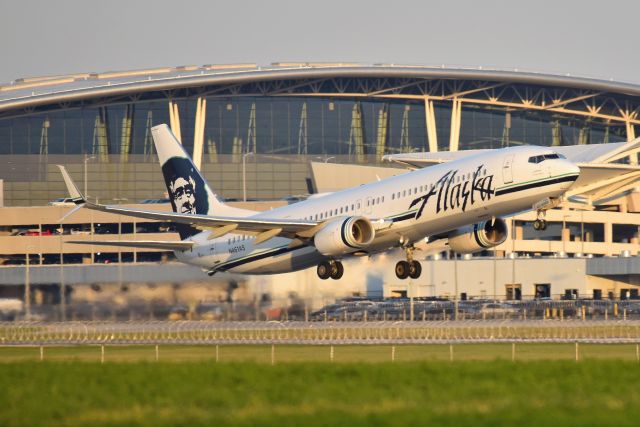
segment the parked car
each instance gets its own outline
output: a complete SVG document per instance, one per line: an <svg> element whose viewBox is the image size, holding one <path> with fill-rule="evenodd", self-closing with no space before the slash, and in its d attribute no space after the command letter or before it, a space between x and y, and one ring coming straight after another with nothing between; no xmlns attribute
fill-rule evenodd
<svg viewBox="0 0 640 427"><path fill-rule="evenodd" d="M18 299L0 298L0 320L14 320L17 315L23 311L23 302Z"/></svg>
<svg viewBox="0 0 640 427"><path fill-rule="evenodd" d="M502 303L483 303L480 309L480 313L493 314L510 314L517 313L517 309L510 305Z"/></svg>

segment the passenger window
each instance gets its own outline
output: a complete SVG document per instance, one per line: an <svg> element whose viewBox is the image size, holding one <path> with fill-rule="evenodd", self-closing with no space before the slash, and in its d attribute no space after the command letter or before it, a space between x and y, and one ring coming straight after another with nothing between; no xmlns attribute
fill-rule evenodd
<svg viewBox="0 0 640 427"><path fill-rule="evenodd" d="M341 206L340 210L340 214L344 213L343 212L343 208Z"/></svg>
<svg viewBox="0 0 640 427"><path fill-rule="evenodd" d="M392 200L396 199L395 198L395 193L392 193Z"/></svg>

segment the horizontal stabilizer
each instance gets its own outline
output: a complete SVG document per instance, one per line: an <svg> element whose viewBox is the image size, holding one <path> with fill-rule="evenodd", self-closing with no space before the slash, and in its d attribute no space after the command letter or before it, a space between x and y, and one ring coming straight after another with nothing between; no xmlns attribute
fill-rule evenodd
<svg viewBox="0 0 640 427"><path fill-rule="evenodd" d="M68 241L64 243L91 245L102 245L122 247L131 247L168 250L177 251L183 251L191 249L195 243L191 241L147 241L143 240L135 241L102 241L94 240L88 241Z"/></svg>

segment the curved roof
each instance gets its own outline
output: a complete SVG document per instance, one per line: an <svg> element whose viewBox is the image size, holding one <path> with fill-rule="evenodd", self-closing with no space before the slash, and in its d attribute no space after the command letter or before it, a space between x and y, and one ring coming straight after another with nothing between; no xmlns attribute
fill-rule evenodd
<svg viewBox="0 0 640 427"><path fill-rule="evenodd" d="M640 95L640 85L566 75L557 75L526 71L473 68L447 68L443 66L417 66L386 64L362 65L355 64L277 63L264 67L248 64L190 66L92 74L87 73L61 76L41 77L20 79L0 87L0 111L32 107L49 103L58 103L107 96L120 95L161 90L170 90L220 84L238 84L263 81L304 79L341 78L384 78L472 80L493 81L600 91L635 97Z"/></svg>

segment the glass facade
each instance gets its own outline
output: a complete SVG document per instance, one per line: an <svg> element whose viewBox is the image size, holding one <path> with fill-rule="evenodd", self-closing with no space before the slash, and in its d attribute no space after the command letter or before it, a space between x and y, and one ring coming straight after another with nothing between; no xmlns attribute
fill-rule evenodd
<svg viewBox="0 0 640 427"><path fill-rule="evenodd" d="M132 154L145 154L145 148L151 141L149 131L151 126L169 121L167 102L144 102L82 109L62 110L0 120L0 155L39 154L45 155L70 154L118 154L125 152Z"/></svg>
<svg viewBox="0 0 640 427"><path fill-rule="evenodd" d="M428 150L424 104L420 101L339 99L300 97L240 97L235 99L207 98L205 129L205 153L230 154L252 151L262 154L369 155ZM111 105L92 108L56 111L0 120L0 155L41 154L149 154L151 149L150 128L158 123L169 123L168 100ZM625 125L542 111L504 108L464 103L460 123L460 149L495 148L526 144L550 146L584 144L622 141L626 139ZM196 105L196 98L177 101L180 119L182 140L187 150L192 151ZM439 150L448 150L451 128L451 102L437 101L434 105Z"/></svg>
<svg viewBox="0 0 640 427"><path fill-rule="evenodd" d="M433 122L427 120L424 99L408 96L362 98L355 96L299 93L287 95L202 96L205 101L202 169L214 187L227 197L239 197L241 193L239 164L243 153L253 152L246 170L250 197L274 198L309 192L309 161L379 164L382 154L429 151L429 134L436 138L438 150L449 150L455 102L451 99L433 99ZM100 104L95 103L67 108L60 106L45 112L19 113L0 119L0 179L4 180L5 205L41 204L62 196L60 179L54 166L56 162L78 165L71 173L79 174L86 155L91 157L88 182L95 195L107 200L122 196L129 200L162 196L162 186L155 183L158 177L150 128L161 123L179 123L182 142L189 153L193 152L198 99L195 95L172 100L179 114L171 118L169 98ZM526 144L552 146L626 141L628 132L624 122L541 109L516 108L468 99L461 101L459 128L459 149L484 149Z"/></svg>

